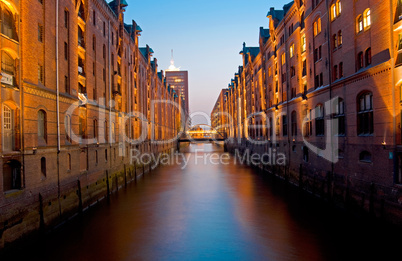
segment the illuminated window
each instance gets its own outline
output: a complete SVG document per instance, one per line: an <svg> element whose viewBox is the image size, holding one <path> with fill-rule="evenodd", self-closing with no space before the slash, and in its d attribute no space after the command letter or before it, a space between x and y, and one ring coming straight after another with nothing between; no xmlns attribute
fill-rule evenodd
<svg viewBox="0 0 402 261"><path fill-rule="evenodd" d="M371 25L371 13L370 9L367 9L364 13L364 27L365 29Z"/></svg>
<svg viewBox="0 0 402 261"><path fill-rule="evenodd" d="M332 20L336 19L337 15L337 9L335 4L334 3L331 7L331 20Z"/></svg>
<svg viewBox="0 0 402 261"><path fill-rule="evenodd" d="M283 66L286 62L286 55L287 54L283 53L281 59L282 64Z"/></svg>
<svg viewBox="0 0 402 261"><path fill-rule="evenodd" d="M342 12L342 5L340 0L338 0L336 4L337 6L337 16L339 16Z"/></svg>
<svg viewBox="0 0 402 261"><path fill-rule="evenodd" d="M313 26L314 30L314 36L317 36L321 31L321 18L319 18L314 22Z"/></svg>
<svg viewBox="0 0 402 261"><path fill-rule="evenodd" d="M306 37L304 34L301 39L301 50L303 54L306 50Z"/></svg>
<svg viewBox="0 0 402 261"><path fill-rule="evenodd" d="M362 32L363 30L363 18L360 14L360 16L358 16L357 21L357 33Z"/></svg>
<svg viewBox="0 0 402 261"><path fill-rule="evenodd" d="M294 45L293 43L290 47L290 57L291 59L294 55Z"/></svg>
<svg viewBox="0 0 402 261"><path fill-rule="evenodd" d="M342 36L342 32L341 29L338 33L338 47L342 45L343 41Z"/></svg>

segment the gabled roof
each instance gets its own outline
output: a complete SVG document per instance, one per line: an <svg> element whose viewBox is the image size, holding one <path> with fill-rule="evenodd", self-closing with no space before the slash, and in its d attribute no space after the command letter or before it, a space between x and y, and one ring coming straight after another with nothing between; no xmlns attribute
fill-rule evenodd
<svg viewBox="0 0 402 261"><path fill-rule="evenodd" d="M268 11L267 17L271 17L272 18L274 22L274 26L277 27L278 25L282 20L286 14L294 4L294 1L291 1L291 2L285 5L284 5L282 10L275 10L275 8L271 7L269 13Z"/></svg>
<svg viewBox="0 0 402 261"><path fill-rule="evenodd" d="M149 48L149 53L147 52L148 48L148 47L140 47L139 50L142 55L146 58L148 58L149 54L153 54L155 52L151 49L153 48Z"/></svg>
<svg viewBox="0 0 402 261"><path fill-rule="evenodd" d="M265 44L270 37L270 33L269 29L265 29L262 27L260 27L260 40L261 38L264 44Z"/></svg>
<svg viewBox="0 0 402 261"><path fill-rule="evenodd" d="M260 48L258 47L246 47L246 45L247 44L243 43L243 50L239 53L243 55L245 59L245 63L248 64L248 58L250 57L253 62L256 57L257 57L260 52Z"/></svg>

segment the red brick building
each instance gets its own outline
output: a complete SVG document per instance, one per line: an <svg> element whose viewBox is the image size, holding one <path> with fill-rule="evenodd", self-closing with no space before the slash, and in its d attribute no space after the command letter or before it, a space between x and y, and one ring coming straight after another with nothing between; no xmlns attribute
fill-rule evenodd
<svg viewBox="0 0 402 261"><path fill-rule="evenodd" d="M231 116L232 149L250 149L256 152L263 153L273 149L286 155L287 166L273 166L265 168L311 191L327 195L342 202L353 203L377 215L402 223L402 168L401 111L402 56L399 52L402 48L402 0L379 1L311 0L307 1L295 0L284 6L282 10L269 9L269 29L260 28L259 47L242 47L243 64L230 83L227 109ZM254 140L266 140L264 144L255 144Z"/></svg>
<svg viewBox="0 0 402 261"><path fill-rule="evenodd" d="M138 149L142 152L160 153L176 146L173 141L181 127L181 117L178 95L167 86L163 72L158 72L157 60L152 57L152 48L140 48L137 43L142 29L133 21L128 24L124 23L124 12L127 7L126 0L115 0L108 3L103 0L65 0L45 1L0 0L1 30L0 42L2 66L1 90L0 94L2 121L0 145L1 150L0 187L0 247L36 229L45 227L68 217L104 197L144 171L144 166L134 166L130 160L130 149ZM163 99L165 103L154 103Z"/></svg>

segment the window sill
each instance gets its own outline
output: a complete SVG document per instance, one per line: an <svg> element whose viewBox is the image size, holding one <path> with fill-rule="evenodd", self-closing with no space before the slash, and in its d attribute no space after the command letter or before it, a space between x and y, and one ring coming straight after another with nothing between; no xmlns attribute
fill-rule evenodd
<svg viewBox="0 0 402 261"><path fill-rule="evenodd" d="M372 137L375 135L373 134L358 134L358 137Z"/></svg>

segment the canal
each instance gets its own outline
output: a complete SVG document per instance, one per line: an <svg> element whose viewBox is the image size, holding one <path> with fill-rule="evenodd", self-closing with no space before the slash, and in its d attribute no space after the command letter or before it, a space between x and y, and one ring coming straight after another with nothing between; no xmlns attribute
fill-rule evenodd
<svg viewBox="0 0 402 261"><path fill-rule="evenodd" d="M84 215L69 222L55 231L41 238L35 238L14 251L8 253L6 260L187 260L386 260L391 256L397 257L401 248L400 231L326 206L325 202L316 199L266 174L261 173L247 166L237 164L215 164L201 160L202 156L207 156L214 152L223 155L223 151L220 147L210 144L193 144L184 150L190 161L184 169L182 163L161 167L146 175L103 202L89 209Z"/></svg>

